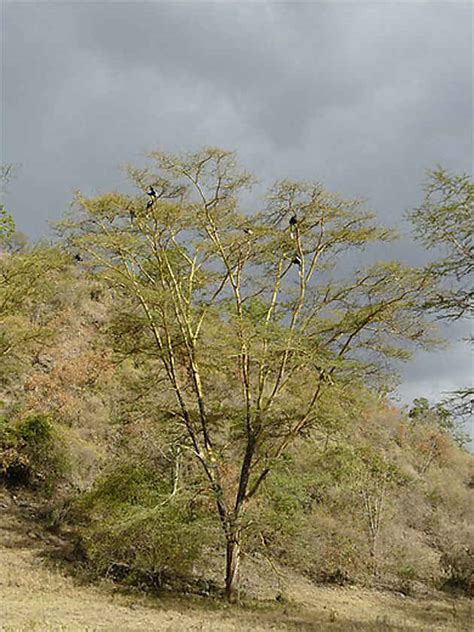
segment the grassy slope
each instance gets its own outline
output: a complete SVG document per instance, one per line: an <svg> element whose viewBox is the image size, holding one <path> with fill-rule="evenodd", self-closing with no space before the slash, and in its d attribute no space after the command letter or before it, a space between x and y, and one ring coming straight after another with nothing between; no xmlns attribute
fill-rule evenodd
<svg viewBox="0 0 474 632"><path fill-rule="evenodd" d="M250 603L239 608L229 608L213 601L167 597L155 598L121 590L115 585L104 582L99 585L82 584L66 574L63 564L53 564L51 555L61 542L42 530L32 516L32 508L13 501L9 493L0 492L0 628L3 632L30 631L90 631L94 630L201 631L267 630L362 631L425 630L431 632L467 630L472 619L472 602L466 599L453 600L443 596L421 600L357 588L331 588L315 586L297 576L286 576L289 602L285 605L272 602Z"/></svg>

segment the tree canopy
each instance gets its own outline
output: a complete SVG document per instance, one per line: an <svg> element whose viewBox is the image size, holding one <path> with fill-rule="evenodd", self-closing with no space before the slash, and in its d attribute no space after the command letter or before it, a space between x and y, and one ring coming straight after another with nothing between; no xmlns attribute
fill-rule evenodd
<svg viewBox="0 0 474 632"><path fill-rule="evenodd" d="M433 250L438 255L428 268L439 283L435 291L424 301L424 308L435 314L437 318L450 321L454 321L471 316L474 296L473 282L474 260L474 183L468 174L459 175L451 173L440 167L428 173L424 199L421 206L410 212L408 216L412 223L415 235L429 250ZM452 412L461 417L472 415L472 407L474 391L470 385L455 391L446 401Z"/></svg>
<svg viewBox="0 0 474 632"><path fill-rule="evenodd" d="M426 307L436 312L439 318L454 320L470 315L474 294L472 286L472 274L474 270L474 246L472 237L474 233L474 183L468 175L452 174L441 168L429 172L427 182L424 187L425 195L422 204L408 214L413 226L416 237L429 249L439 253L431 268L434 274L444 282L442 290L438 292L426 302Z"/></svg>
<svg viewBox="0 0 474 632"><path fill-rule="evenodd" d="M237 167L235 154L210 147L197 153L181 157L152 151L150 169L126 168L138 190L137 196L111 193L90 199L77 193L75 215L63 221L60 228L71 248L90 269L105 278L117 296L116 316L111 328L117 353L148 362L161 398L160 415L165 415L202 467L227 541L227 596L232 602L237 596L241 539L247 507L278 460L297 437L318 425L321 404L329 392L341 408L358 381L381 379L391 358L408 358L410 344L426 344L428 325L417 308L431 283L430 273L391 261L348 272L342 264L346 252L395 237L392 231L379 226L359 201L346 200L328 192L318 183L281 180L268 190L263 208L249 214L240 207L240 194L254 182L252 176Z"/></svg>

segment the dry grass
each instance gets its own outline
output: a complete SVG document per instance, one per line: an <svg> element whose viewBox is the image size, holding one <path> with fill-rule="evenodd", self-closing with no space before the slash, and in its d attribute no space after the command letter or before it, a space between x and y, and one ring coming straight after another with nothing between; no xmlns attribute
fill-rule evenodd
<svg viewBox="0 0 474 632"><path fill-rule="evenodd" d="M27 508L19 509L7 494L0 494L0 629L5 632L93 631L97 630L130 631L215 631L223 632L253 630L304 630L344 632L355 631L379 632L400 630L439 632L471 629L472 603L466 599L452 599L442 596L422 600L358 588L332 588L315 586L297 576L287 575L282 579L287 603L281 604L269 600L249 603L238 608L230 608L221 602L188 598L156 597L121 590L115 585L104 582L98 585L83 584L65 573L62 567L55 568L44 556L59 543L54 537L41 531L31 518L26 517Z"/></svg>

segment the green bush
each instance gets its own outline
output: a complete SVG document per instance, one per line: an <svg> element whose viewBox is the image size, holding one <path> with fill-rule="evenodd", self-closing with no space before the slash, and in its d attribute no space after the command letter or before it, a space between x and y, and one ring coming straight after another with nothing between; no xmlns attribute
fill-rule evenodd
<svg viewBox="0 0 474 632"><path fill-rule="evenodd" d="M0 419L0 475L7 484L30 486L50 493L56 486L60 480L64 478L69 468L69 460L61 437L54 424L48 416L41 414L32 414L22 419L11 423L4 418Z"/></svg>
<svg viewBox="0 0 474 632"><path fill-rule="evenodd" d="M218 530L209 517L211 513L188 492L170 493L167 475L149 463L114 463L110 468L96 483L90 491L84 493L73 502L70 516L78 527L82 548L90 565L98 574L110 576L135 584L144 582L156 586L161 584L164 576L188 574L194 564L218 535Z"/></svg>
<svg viewBox="0 0 474 632"><path fill-rule="evenodd" d="M398 569L399 585L399 589L402 594L409 595L412 593L412 587L413 581L417 580L417 573L415 568L409 564L405 564Z"/></svg>

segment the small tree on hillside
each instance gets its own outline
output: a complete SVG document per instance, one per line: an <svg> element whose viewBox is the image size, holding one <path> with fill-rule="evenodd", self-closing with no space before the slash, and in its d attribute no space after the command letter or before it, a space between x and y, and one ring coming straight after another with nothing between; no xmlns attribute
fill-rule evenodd
<svg viewBox="0 0 474 632"><path fill-rule="evenodd" d="M5 208L3 203L0 203L0 254L6 245L8 241L13 235L15 231L15 223L13 218L9 212ZM8 183L14 176L18 166L10 163L0 163L0 192L2 195L6 192Z"/></svg>
<svg viewBox="0 0 474 632"><path fill-rule="evenodd" d="M347 252L393 235L376 225L358 201L347 201L326 192L320 184L280 181L269 191L263 211L245 215L239 206L239 195L252 184L251 176L236 169L234 154L216 149L205 149L197 154L179 158L156 152L151 154L155 169L127 169L140 191L136 198L112 192L92 199L76 194L77 216L63 221L62 229L90 266L104 274L117 294L117 307L114 329L117 351L153 359L161 402L157 415L185 431L186 445L202 467L226 539L226 596L232 603L238 596L242 537L247 509L276 463L296 437L310 430L317 421L320 400L332 391L344 397L356 380L375 376L383 359L407 357L406 341L424 341L425 324L414 309L431 281L429 275L396 263L384 263L343 276L334 269Z"/></svg>
<svg viewBox="0 0 474 632"><path fill-rule="evenodd" d="M412 406L408 414L413 423L421 423L432 427L435 431L440 430L450 436L460 448L465 448L468 444L470 440L469 434L464 431L462 427L457 421L455 415L443 404L437 403L432 406L426 398L415 398L413 402ZM433 448L434 454L436 451L435 446L440 433L433 432L432 437ZM434 458L434 455L429 462Z"/></svg>
<svg viewBox="0 0 474 632"><path fill-rule="evenodd" d="M356 463L357 473L357 479L355 486L363 500L363 512L366 524L370 556L375 572L378 573L378 562L377 557L379 537L387 510L387 502L390 490L397 478L396 467L380 454L374 454L368 449L360 449L357 455L358 459Z"/></svg>
<svg viewBox="0 0 474 632"><path fill-rule="evenodd" d="M4 247L10 238L13 234L15 230L15 224L13 218L6 210L2 204L0 204L0 248Z"/></svg>

